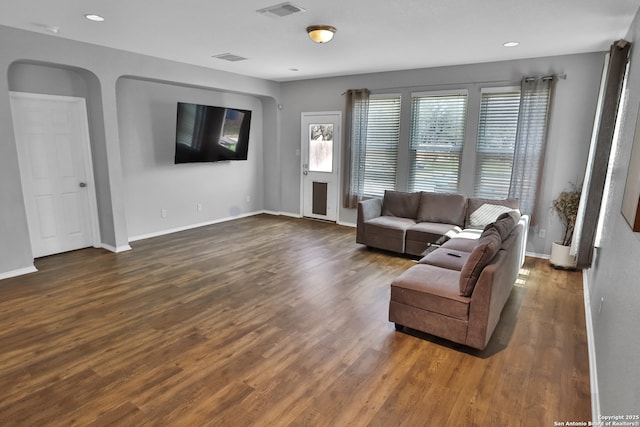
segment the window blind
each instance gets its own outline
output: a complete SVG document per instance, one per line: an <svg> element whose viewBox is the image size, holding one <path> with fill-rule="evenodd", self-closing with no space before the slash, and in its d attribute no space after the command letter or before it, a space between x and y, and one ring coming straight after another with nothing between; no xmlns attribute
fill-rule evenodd
<svg viewBox="0 0 640 427"><path fill-rule="evenodd" d="M481 99L479 124L476 148L476 159L474 196L486 198L508 198L514 158L515 143L518 120L520 97L519 91L497 93L483 93Z"/></svg>
<svg viewBox="0 0 640 427"><path fill-rule="evenodd" d="M414 95L412 99L412 111L410 135L410 166L409 187L410 191L457 192L459 179L460 163L464 139L466 119L467 97L466 91L457 93L425 95Z"/></svg>
<svg viewBox="0 0 640 427"><path fill-rule="evenodd" d="M400 96L372 96L369 101L366 144L365 151L364 195L371 196L382 196L385 190L394 190L396 186L396 171L400 124L400 112L401 100Z"/></svg>

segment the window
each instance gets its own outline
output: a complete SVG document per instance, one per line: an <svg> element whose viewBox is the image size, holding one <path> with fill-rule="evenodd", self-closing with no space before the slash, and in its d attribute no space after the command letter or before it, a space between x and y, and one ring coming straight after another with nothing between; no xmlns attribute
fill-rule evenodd
<svg viewBox="0 0 640 427"><path fill-rule="evenodd" d="M520 100L520 90L513 90L483 93L481 98L480 115L476 151L476 159L474 196L488 198L508 198L512 171Z"/></svg>
<svg viewBox="0 0 640 427"><path fill-rule="evenodd" d="M399 95L370 96L369 103L365 152L365 165L363 194L369 196L382 196L385 190L394 190L396 186L396 170L400 123L400 111L401 99Z"/></svg>
<svg viewBox="0 0 640 427"><path fill-rule="evenodd" d="M460 164L465 133L467 95L466 91L453 93L414 94L412 100L412 113L410 129L410 158L409 191L457 192L458 188Z"/></svg>

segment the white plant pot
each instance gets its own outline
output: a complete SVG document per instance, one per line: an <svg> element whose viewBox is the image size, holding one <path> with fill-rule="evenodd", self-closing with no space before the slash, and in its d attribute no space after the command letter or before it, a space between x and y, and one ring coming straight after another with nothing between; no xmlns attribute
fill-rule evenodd
<svg viewBox="0 0 640 427"><path fill-rule="evenodd" d="M553 242L551 247L550 262L554 267L567 268L575 268L577 263L576 257L570 254L570 246L565 246L560 243L562 242Z"/></svg>

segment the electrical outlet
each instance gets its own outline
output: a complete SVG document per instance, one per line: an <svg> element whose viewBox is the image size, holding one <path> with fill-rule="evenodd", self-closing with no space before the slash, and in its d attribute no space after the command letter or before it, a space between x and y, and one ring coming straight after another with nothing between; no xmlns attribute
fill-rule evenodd
<svg viewBox="0 0 640 427"><path fill-rule="evenodd" d="M545 238L546 234L546 229L540 228L538 234L540 239Z"/></svg>
<svg viewBox="0 0 640 427"><path fill-rule="evenodd" d="M196 208L197 212L201 212L203 209L203 207L201 203L197 203L197 204Z"/></svg>
<svg viewBox="0 0 640 427"><path fill-rule="evenodd" d="M162 210L161 208L161 218L166 218L167 216L167 210L163 208Z"/></svg>

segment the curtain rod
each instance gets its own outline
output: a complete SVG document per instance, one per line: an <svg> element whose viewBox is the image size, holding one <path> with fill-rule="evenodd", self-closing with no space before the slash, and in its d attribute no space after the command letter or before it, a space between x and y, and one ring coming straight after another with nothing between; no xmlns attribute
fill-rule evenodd
<svg viewBox="0 0 640 427"><path fill-rule="evenodd" d="M485 81L478 81L459 83L434 84L420 85L403 86L380 88L374 88L369 90L376 91L380 91L399 90L403 89L408 90L423 88L451 86L470 85L495 84L514 85L519 85L521 80L487 80ZM554 77L561 80L567 80L567 73L561 74L553 74L542 76L543 79L549 79ZM524 77L527 78L537 78L535 77ZM341 95L345 95L346 91L341 94Z"/></svg>
<svg viewBox="0 0 640 427"><path fill-rule="evenodd" d="M542 76L538 76L524 77L525 81L532 81L539 78L540 79L544 81L554 79L554 78L562 80L566 80L568 78L567 77L566 73L560 75L554 74Z"/></svg>

